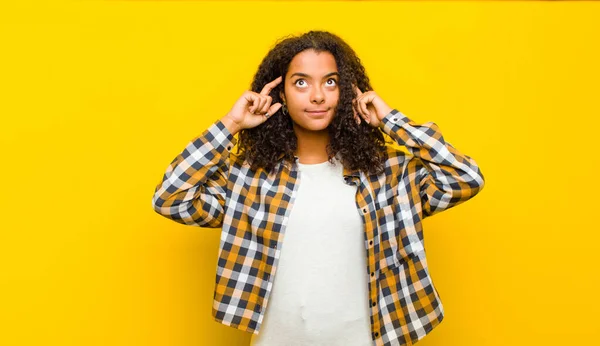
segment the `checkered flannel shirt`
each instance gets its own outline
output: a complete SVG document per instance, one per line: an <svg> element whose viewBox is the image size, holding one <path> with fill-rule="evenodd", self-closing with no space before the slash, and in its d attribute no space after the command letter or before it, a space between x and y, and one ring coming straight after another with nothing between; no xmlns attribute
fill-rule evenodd
<svg viewBox="0 0 600 346"><path fill-rule="evenodd" d="M365 270L368 276L369 307L373 345L411 345L421 339L442 321L445 313L440 298L430 276L425 255L422 222L424 218L457 205L475 196L484 187L484 178L476 162L470 157L461 153L445 140L436 123L430 122L419 125L398 110L394 109L382 119L382 130L399 144L407 148L407 153L388 145L384 172L378 175L367 175L361 171L344 170L344 183L357 186L356 205L364 224ZM161 215L182 224L201 227L222 228L218 256L212 315L217 322L258 335L273 286L273 282L283 245L286 226L300 179L297 162L276 164L275 173L269 174L262 170L253 171L246 162L241 162L231 150L238 141L218 119L200 135L189 142L183 151L168 166L160 183L156 186L152 201L154 210Z"/></svg>

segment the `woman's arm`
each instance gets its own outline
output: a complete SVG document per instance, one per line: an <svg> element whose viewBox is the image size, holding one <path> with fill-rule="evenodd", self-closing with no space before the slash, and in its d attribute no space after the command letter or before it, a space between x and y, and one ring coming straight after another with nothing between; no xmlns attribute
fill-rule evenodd
<svg viewBox="0 0 600 346"><path fill-rule="evenodd" d="M480 169L476 162L470 157L461 153L449 143L445 141L437 125L433 122L429 122L419 125L397 110L393 109L381 120L380 127L399 144L405 146L412 155L408 163L406 174L410 175L410 180L415 180L418 185L421 199L424 218L457 205L475 196L484 187L484 178Z"/></svg>
<svg viewBox="0 0 600 346"><path fill-rule="evenodd" d="M238 99L228 113L188 144L182 153L177 156L167 168L162 180L156 187L152 200L154 210L158 213L177 222L184 224L205 227L222 227L230 166L229 158L230 153L237 141L233 136L241 130L254 127L263 123L283 106L279 103L271 104L273 98L268 94L284 79L280 76L264 85L260 93L245 91Z"/></svg>
<svg viewBox="0 0 600 346"><path fill-rule="evenodd" d="M222 120L218 120L199 136L190 141L185 148L168 166L161 182L156 186L152 201L153 209L161 215L182 224L204 227L221 227L223 221L229 166L229 153L237 141Z"/></svg>

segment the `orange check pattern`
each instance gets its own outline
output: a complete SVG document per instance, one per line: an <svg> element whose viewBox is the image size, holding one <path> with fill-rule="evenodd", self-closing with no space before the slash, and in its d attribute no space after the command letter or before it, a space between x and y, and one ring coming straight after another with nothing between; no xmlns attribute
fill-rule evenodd
<svg viewBox="0 0 600 346"><path fill-rule="evenodd" d="M429 273L425 253L422 223L424 218L457 205L475 196L484 187L484 178L476 162L470 157L461 153L445 140L437 125L432 122L419 125L394 108L383 120L383 130L409 153L388 146L385 171L378 175L366 175L362 172L344 169L344 181L357 187L356 205L364 223L365 270L369 277L369 297L373 346L410 345L421 339L442 321L445 312ZM219 119L200 135L189 142L183 151L168 166L160 183L156 186L152 200L154 211L181 224L203 227L222 227L212 311L215 321L242 330L258 334L273 287L273 280L284 242L286 226L300 179L297 164L280 162L272 175L262 170L254 171L231 152L237 141Z"/></svg>

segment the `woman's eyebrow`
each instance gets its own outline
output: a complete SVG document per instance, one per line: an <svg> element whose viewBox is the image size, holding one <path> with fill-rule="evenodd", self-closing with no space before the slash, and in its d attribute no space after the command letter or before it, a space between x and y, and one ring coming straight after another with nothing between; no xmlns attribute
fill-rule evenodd
<svg viewBox="0 0 600 346"><path fill-rule="evenodd" d="M307 74L299 72L296 73L293 73L290 77L290 78L297 75L298 76L310 78L312 77ZM337 72L331 72L327 74L322 78L326 78L331 76L336 75L339 77L339 73Z"/></svg>

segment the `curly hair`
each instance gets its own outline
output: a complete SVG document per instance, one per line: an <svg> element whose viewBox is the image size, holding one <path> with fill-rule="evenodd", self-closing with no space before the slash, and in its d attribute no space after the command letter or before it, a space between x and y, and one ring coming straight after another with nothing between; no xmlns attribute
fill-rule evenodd
<svg viewBox="0 0 600 346"><path fill-rule="evenodd" d="M273 105L278 102L283 104L280 94L285 84L285 77L292 59L300 52L310 49L320 52L326 51L332 54L335 59L340 75L339 88L340 94L334 117L328 128L329 142L326 148L330 163L338 153L343 165L352 170L357 169L369 174L376 174L382 171L387 157L384 134L379 128L372 126L363 121L358 125L355 120L352 102L356 95L351 83L355 83L362 92L372 90L368 77L360 60L351 47L338 36L327 31L310 31L299 36L284 37L269 51L260 64L251 84L251 90L259 93L266 84L279 76L284 78L270 93ZM297 148L297 140L289 114L283 114L280 108L269 120L256 127L239 131L238 157L247 160L253 170L262 168L268 172L272 171L277 162L282 159L290 163L295 159L294 153Z"/></svg>

